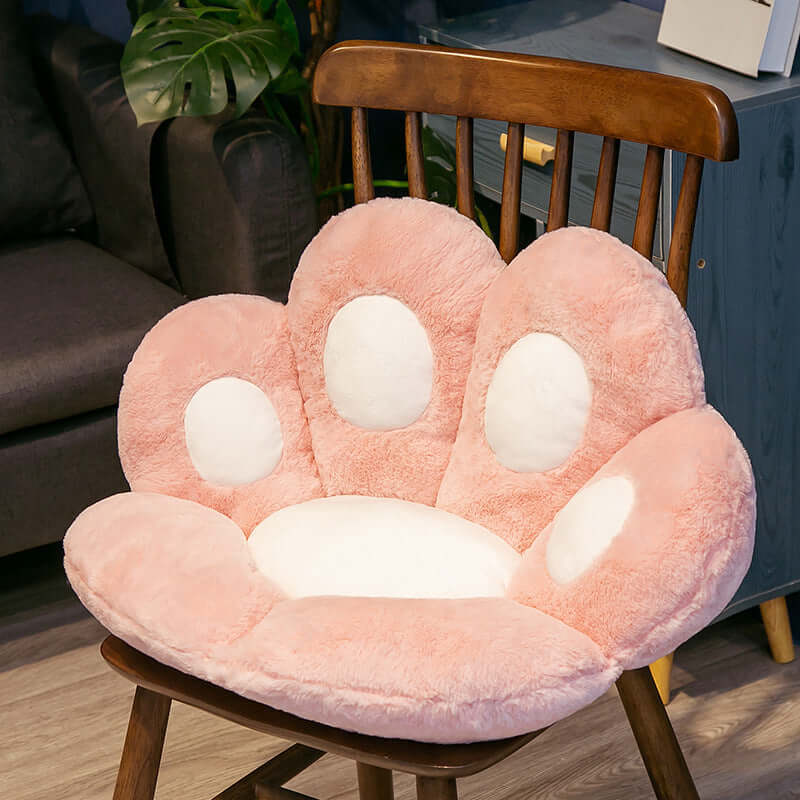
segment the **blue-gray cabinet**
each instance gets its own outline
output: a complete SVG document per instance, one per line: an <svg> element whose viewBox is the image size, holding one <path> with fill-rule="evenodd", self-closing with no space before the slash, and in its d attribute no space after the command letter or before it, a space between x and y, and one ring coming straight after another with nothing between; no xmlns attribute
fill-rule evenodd
<svg viewBox="0 0 800 800"><path fill-rule="evenodd" d="M729 420L750 453L758 488L758 527L753 565L725 615L800 588L800 494L795 505L795 489L800 479L800 368L800 136L800 76L747 78L657 45L659 13L618 0L563 0L556 2L533 1L458 18L420 29L422 40L453 46L512 51L567 58L666 73L711 83L724 91L733 102L739 120L741 153L739 161L723 164L706 161L692 255L688 311L697 330L706 376L708 398ZM611 232L631 242L644 158L644 146L623 143ZM505 126L491 121L475 121L475 174L477 192L499 200L504 157L498 139ZM588 225L601 142L594 137L577 135L569 218L572 223ZM683 156L667 153L654 259L657 265L667 250L683 165ZM552 163L544 167L526 165L523 177L523 213L539 220L546 219ZM453 136L454 120L430 117L428 122L447 137ZM554 143L555 131L527 126L525 136Z"/></svg>

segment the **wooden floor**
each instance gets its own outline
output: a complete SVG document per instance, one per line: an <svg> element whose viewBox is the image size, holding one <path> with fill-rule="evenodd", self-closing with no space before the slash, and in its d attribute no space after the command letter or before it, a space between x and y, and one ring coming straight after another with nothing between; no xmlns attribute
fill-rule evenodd
<svg viewBox="0 0 800 800"><path fill-rule="evenodd" d="M105 667L96 648L104 633L98 624L63 602L34 619L0 621L0 799L73 798L77 800L110 800L134 687ZM711 627L678 651L674 674L675 696L669 710L703 800L780 800L800 797L800 660L782 667L768 659L763 631L755 615L746 613ZM499 766L460 783L462 799L586 798L604 800L653 797L617 697L613 690L591 706L560 723ZM164 800L206 800L285 746L282 742L241 729L190 708L176 705L170 721L157 798ZM355 768L349 761L327 756L288 786L320 798L355 798ZM398 800L413 798L413 780L397 774L395 785Z"/></svg>

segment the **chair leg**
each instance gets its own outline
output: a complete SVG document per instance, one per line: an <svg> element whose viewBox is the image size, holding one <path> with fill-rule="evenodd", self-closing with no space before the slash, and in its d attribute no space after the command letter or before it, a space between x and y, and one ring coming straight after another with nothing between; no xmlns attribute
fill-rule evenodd
<svg viewBox="0 0 800 800"><path fill-rule="evenodd" d="M139 686L136 690L132 707L114 793L113 800L153 800L155 792L171 702L170 698Z"/></svg>
<svg viewBox="0 0 800 800"><path fill-rule="evenodd" d="M650 664L650 669L661 699L663 704L667 705L670 700L671 671L673 663L674 653L671 653Z"/></svg>
<svg viewBox="0 0 800 800"><path fill-rule="evenodd" d="M794 660L795 656L791 629L785 597L780 596L764 602L759 605L773 659L779 663L788 663Z"/></svg>
<svg viewBox="0 0 800 800"><path fill-rule="evenodd" d="M370 765L357 761L357 770L360 800L393 800L394 795L393 788L393 779L391 770Z"/></svg>
<svg viewBox="0 0 800 800"><path fill-rule="evenodd" d="M648 667L636 669L624 672L617 681L617 688L654 790L655 796L660 800L700 800L673 729Z"/></svg>
<svg viewBox="0 0 800 800"><path fill-rule="evenodd" d="M416 780L417 794L417 800L457 800L457 787L455 778L441 778L417 776Z"/></svg>

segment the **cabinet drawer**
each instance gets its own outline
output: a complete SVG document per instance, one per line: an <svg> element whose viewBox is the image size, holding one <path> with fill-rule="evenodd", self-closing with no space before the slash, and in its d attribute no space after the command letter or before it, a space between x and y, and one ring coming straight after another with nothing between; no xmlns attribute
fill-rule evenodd
<svg viewBox="0 0 800 800"><path fill-rule="evenodd" d="M611 232L623 241L632 242L646 147L637 143L621 142L611 227ZM507 131L507 124L503 122L476 119L474 125L474 167L476 192L498 202L501 198L502 182L505 155L500 145L500 136ZM602 143L601 137L577 133L575 137L569 217L570 224L589 225ZM543 167L524 162L522 182L522 213L529 217L544 221L547 215L553 166L552 161ZM455 117L426 115L426 123L452 145L455 141ZM654 260L663 261L664 243L662 234L663 216L663 201L659 206L653 253ZM525 127L525 136L551 144L555 144L556 130L529 125Z"/></svg>

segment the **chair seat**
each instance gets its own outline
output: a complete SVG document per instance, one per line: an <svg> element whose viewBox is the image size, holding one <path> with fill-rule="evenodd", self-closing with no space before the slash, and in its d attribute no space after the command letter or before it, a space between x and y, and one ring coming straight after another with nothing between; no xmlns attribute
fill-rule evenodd
<svg viewBox="0 0 800 800"><path fill-rule="evenodd" d="M125 368L143 335L158 319L184 301L181 295L138 269L79 239L62 238L6 245L0 251L0 317L3 321L3 334L0 338L0 361L3 365L3 379L0 383L0 434L116 405Z"/></svg>
<svg viewBox="0 0 800 800"><path fill-rule="evenodd" d="M543 732L539 730L520 736L485 742L445 745L369 736L350 732L306 720L253 701L165 665L135 649L111 634L101 644L101 654L114 670L139 686L203 710L256 731L279 737L378 767L393 769L429 777L460 777L474 774L499 762Z"/></svg>

